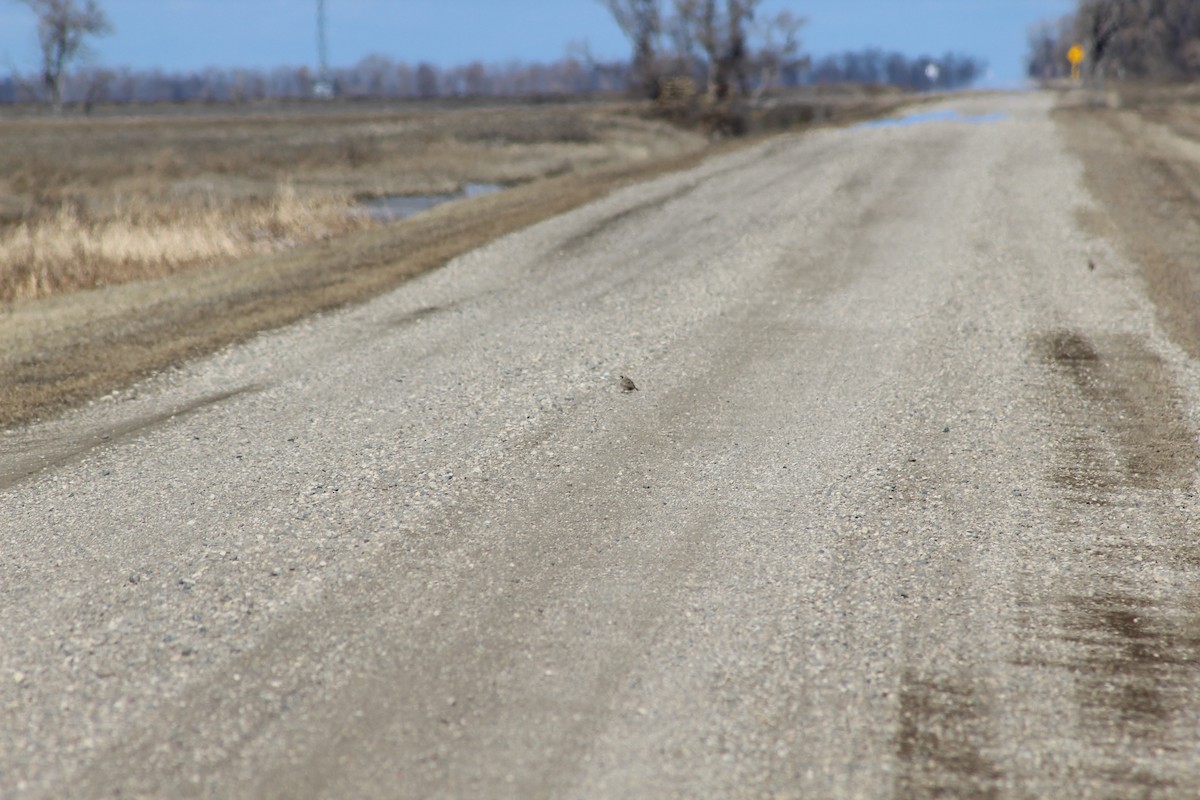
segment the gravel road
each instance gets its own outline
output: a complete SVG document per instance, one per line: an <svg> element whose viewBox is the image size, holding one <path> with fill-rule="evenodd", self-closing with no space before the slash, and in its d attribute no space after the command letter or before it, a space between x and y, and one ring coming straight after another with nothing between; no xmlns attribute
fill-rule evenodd
<svg viewBox="0 0 1200 800"><path fill-rule="evenodd" d="M1196 499L1200 370L1160 329L1137 268L1078 222L1093 203L1049 113L1054 98L1036 93L954 100L927 123L828 130L775 139L617 194L493 243L368 304L263 336L45 424L0 435L0 797L649 798L1194 797L1200 782L1200 509Z"/></svg>

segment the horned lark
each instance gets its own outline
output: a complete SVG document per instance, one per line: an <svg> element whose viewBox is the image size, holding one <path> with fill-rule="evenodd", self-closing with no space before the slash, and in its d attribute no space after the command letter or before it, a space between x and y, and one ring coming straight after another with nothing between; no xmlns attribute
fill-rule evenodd
<svg viewBox="0 0 1200 800"><path fill-rule="evenodd" d="M620 378L620 384L623 391L628 392L636 391L639 389L632 380L623 375Z"/></svg>

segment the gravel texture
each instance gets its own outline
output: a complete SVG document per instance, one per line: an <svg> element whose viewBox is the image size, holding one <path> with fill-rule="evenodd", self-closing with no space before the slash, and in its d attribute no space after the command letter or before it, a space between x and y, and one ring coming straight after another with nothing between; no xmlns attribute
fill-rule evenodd
<svg viewBox="0 0 1200 800"><path fill-rule="evenodd" d="M1004 114L987 124L954 121L785 136L614 195L491 244L368 304L267 335L95 403L70 417L0 437L0 797L933 797L1191 796L1200 782L1200 599L1196 456L1200 369L1160 331L1136 268L1078 225L1082 174L1048 115L1053 98L1033 93L952 101L964 116Z"/></svg>

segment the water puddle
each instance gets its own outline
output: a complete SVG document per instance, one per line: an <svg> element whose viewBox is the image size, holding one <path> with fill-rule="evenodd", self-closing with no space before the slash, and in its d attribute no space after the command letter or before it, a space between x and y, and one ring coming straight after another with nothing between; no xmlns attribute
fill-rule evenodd
<svg viewBox="0 0 1200 800"><path fill-rule="evenodd" d="M961 122L975 124L981 124L999 122L1007 119L1008 115L1003 113L965 114L953 109L919 112L900 117L888 118L860 123L856 125L851 129L877 129L882 128L905 127L934 122Z"/></svg>
<svg viewBox="0 0 1200 800"><path fill-rule="evenodd" d="M506 187L498 184L467 183L461 192L455 193L420 195L390 195L368 199L361 204L361 211L375 221L390 222L406 218L430 209L447 202L465 198L481 196L498 192Z"/></svg>

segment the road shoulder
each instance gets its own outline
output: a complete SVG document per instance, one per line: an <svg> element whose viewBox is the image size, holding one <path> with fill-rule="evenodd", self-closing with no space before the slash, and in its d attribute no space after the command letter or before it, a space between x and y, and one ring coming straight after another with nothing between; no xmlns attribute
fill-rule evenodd
<svg viewBox="0 0 1200 800"><path fill-rule="evenodd" d="M1099 203L1080 212L1081 227L1114 243L1126 259L1139 265L1149 298L1154 302L1160 320L1174 342L1193 358L1200 358L1200 254L1200 145L1200 141L1188 136L1168 114L1157 120L1153 110L1140 111L1093 104L1076 95L1065 95L1054 115L1068 146L1084 165L1085 185ZM1103 275L1108 265L1094 262L1094 270ZM1183 114L1200 118L1200 111L1193 109Z"/></svg>

